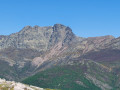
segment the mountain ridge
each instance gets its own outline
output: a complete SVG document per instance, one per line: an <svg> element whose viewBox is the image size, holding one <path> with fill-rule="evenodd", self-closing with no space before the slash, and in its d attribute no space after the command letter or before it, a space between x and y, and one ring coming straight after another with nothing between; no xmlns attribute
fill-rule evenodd
<svg viewBox="0 0 120 90"><path fill-rule="evenodd" d="M0 64L1 62L0 68L4 68L0 70L0 77L6 78L8 80L12 80L19 81L23 80L23 79L36 74L37 73L59 65L66 65L73 64L74 66L74 62L78 62L84 60L91 60L95 62L93 63L97 63L96 65L99 69L99 66L105 67L109 67L111 71L119 76L120 75L119 68L120 66L116 63L119 63L120 49L120 38L116 38L110 35L98 37L91 37L85 38L76 36L72 31L72 29L67 26L65 26L61 24L56 24L53 26L44 27L34 26L35 27L27 26L25 27L20 31L16 33L8 35L9 36L1 36L0 34ZM96 70L95 73L99 73ZM97 77L93 77L96 78L97 80ZM103 71L104 69L106 70L104 67ZM119 85L120 84L116 85L119 86Z"/></svg>

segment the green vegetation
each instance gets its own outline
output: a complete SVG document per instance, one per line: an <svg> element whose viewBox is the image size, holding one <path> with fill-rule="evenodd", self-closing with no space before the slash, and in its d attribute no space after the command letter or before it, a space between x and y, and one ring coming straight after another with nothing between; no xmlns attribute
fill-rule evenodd
<svg viewBox="0 0 120 90"><path fill-rule="evenodd" d="M60 89L63 90L101 90L100 88L95 85L84 76L84 72L86 69L87 68L83 66L82 68L80 65L76 65L70 66L72 65L67 65L65 66L58 66L47 70L39 73L35 75L24 80L23 83L31 85L38 86L44 88Z"/></svg>

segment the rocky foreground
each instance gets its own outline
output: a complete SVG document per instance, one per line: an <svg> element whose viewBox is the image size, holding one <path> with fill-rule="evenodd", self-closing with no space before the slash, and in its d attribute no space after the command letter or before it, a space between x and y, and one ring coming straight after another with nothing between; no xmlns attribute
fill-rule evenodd
<svg viewBox="0 0 120 90"><path fill-rule="evenodd" d="M4 79L0 79L0 90L47 90L45 89L34 86L32 86L30 85L31 86L23 84L18 82L11 81L7 81Z"/></svg>

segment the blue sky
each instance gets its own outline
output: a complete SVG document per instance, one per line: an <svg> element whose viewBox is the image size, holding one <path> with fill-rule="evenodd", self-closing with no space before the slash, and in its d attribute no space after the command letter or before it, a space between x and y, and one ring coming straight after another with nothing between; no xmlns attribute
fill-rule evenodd
<svg viewBox="0 0 120 90"><path fill-rule="evenodd" d="M46 26L52 26L56 23L64 24L65 25L71 27L73 31L77 36L88 37L101 36L108 35L112 35L116 37L120 36L120 0L0 0L0 35L6 35L20 31L24 26L28 25L35 26L33 25Z"/></svg>

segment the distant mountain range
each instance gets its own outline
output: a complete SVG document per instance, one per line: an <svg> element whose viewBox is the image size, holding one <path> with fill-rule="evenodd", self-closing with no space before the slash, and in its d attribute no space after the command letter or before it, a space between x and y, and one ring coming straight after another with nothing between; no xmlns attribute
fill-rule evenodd
<svg viewBox="0 0 120 90"><path fill-rule="evenodd" d="M53 26L41 27L37 26L31 27L32 26L27 26L23 28L20 32L14 33L8 36L0 35L0 78L4 78L8 80L22 81L22 79L24 83L31 84L42 87L43 88L49 88L67 90L102 90L119 90L120 88L120 37L116 38L110 35L106 36L96 37L87 37L89 38L80 37L76 36L69 27L65 26L61 24L56 24Z"/></svg>

